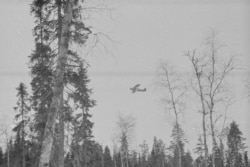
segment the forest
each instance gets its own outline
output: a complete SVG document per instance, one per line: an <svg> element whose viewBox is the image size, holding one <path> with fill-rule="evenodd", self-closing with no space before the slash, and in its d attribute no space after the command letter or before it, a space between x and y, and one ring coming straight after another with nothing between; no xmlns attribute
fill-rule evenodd
<svg viewBox="0 0 250 167"><path fill-rule="evenodd" d="M87 25L84 21L85 0L32 0L29 11L34 19L33 35L34 41L34 48L28 56L29 60L28 67L30 71L31 81L29 85L21 81L16 87L16 103L14 107L15 116L13 120L16 124L11 130L11 135L4 126L0 128L1 135L5 140L4 146L0 147L0 167L250 167L246 139L239 126L239 122L233 120L228 123L228 109L234 101L234 96L229 82L230 78L239 67L238 57L234 55L225 57L220 56L223 45L218 38L218 34L215 30L211 30L208 36L204 38L203 46L198 49L192 49L185 51L182 57L191 70L189 75L183 76L176 66L166 61L161 61L157 68L156 79L155 83L156 87L165 93L160 98L168 113L172 114L172 132L167 136L172 142L166 143L164 139L155 136L150 146L146 140L141 141L136 150L131 147L131 141L136 124L136 120L132 115L126 114L119 115L116 123L117 129L116 140L113 145L104 145L94 138L93 132L92 109L99 104L92 96L95 90L90 87L91 77L88 71L91 65L78 50L79 47L85 47L88 40L94 35L98 44L98 36L91 25ZM193 137L197 144L192 150L185 149L189 142L183 127L182 116L185 111L190 94L197 99L198 111L191 111L198 113L199 118L194 118L201 120L202 133ZM131 89L134 94L143 94L147 89L140 89L139 84Z"/></svg>

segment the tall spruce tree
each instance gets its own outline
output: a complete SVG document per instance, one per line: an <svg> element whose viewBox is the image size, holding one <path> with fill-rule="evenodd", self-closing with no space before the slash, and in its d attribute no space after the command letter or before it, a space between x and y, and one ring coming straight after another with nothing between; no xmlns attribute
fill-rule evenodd
<svg viewBox="0 0 250 167"><path fill-rule="evenodd" d="M66 82L66 78L72 79L72 77L65 76L72 71L79 71L83 62L83 61L75 50L76 46L83 45L91 32L89 28L85 26L81 18L82 5L83 1L72 1L54 0L50 1L46 0L34 0L31 6L31 11L35 16L37 25L34 29L34 33L36 45L36 49L31 57L33 81L32 80L34 101L33 106L36 110L35 122L36 132L38 135L38 139L46 138L49 139L49 144L47 148L52 148L53 144L53 149L52 153L57 154L54 152L58 151L58 156L48 156L43 155L47 162L52 157L53 161L55 161L55 165L63 166L63 158L64 130L65 112L69 112L65 110L73 107L65 104L68 98L68 97L64 95L65 86L72 81ZM59 120L54 123L50 120L53 119ZM55 94L57 88L58 93ZM47 127L45 129L45 122ZM47 134L43 135L45 131Z"/></svg>
<svg viewBox="0 0 250 167"><path fill-rule="evenodd" d="M172 151L173 158L173 162L174 166L178 166L180 163L180 159L182 164L183 160L184 153L185 155L184 151L184 147L186 140L184 135L184 131L182 129L180 125L174 125L174 127L173 127L171 136L173 140L172 140L170 145L168 149L169 149L171 153Z"/></svg>
<svg viewBox="0 0 250 167"><path fill-rule="evenodd" d="M52 63L56 55L56 51L49 45L53 41L52 34L55 30L55 24L52 24L53 22L49 20L50 16L50 1L46 0L34 0L31 5L31 13L34 15L36 24L33 30L35 41L35 48L30 57L30 63L32 82L31 80L32 94L32 108L34 111L34 118L32 126L32 150L33 154L32 157L34 166L38 166L38 163L40 155L43 136L44 136L44 131L52 99L53 94L52 90L53 82L53 76Z"/></svg>
<svg viewBox="0 0 250 167"><path fill-rule="evenodd" d="M142 144L139 145L140 149L140 162L142 167L146 167L146 165L148 158L148 152L149 150L148 145L145 140L144 140Z"/></svg>
<svg viewBox="0 0 250 167"><path fill-rule="evenodd" d="M150 164L151 166L160 167L164 166L165 162L165 146L162 140L160 138L159 140L155 137L154 136L152 151L151 150L151 155Z"/></svg>
<svg viewBox="0 0 250 167"><path fill-rule="evenodd" d="M248 152L246 150L244 153L244 167L249 167L249 165Z"/></svg>
<svg viewBox="0 0 250 167"><path fill-rule="evenodd" d="M239 128L235 121L233 121L230 125L230 127L229 132L227 137L228 153L228 158L230 166L231 167L237 167L239 163L242 163L242 157L240 153L244 151L245 147L243 142L244 138L242 137L242 133Z"/></svg>
<svg viewBox="0 0 250 167"><path fill-rule="evenodd" d="M179 135L180 137L181 135L179 131L180 121L179 115L181 114L183 107L184 103L183 98L185 94L186 88L182 81L180 80L179 75L175 70L174 72L173 67L172 67L166 63L162 63L159 70L159 77L161 86L165 89L166 89L167 93L166 98L164 98L164 103L165 101L170 111L172 110L175 119L174 120L176 129L176 133L179 134L176 137L177 142L176 142L178 150L179 156L178 155L179 160L177 165L179 165L176 167L182 167L181 149L179 144L181 139L179 139Z"/></svg>
<svg viewBox="0 0 250 167"><path fill-rule="evenodd" d="M182 161L183 167L193 167L193 159L190 152L188 150L188 153L187 151L183 157L183 160Z"/></svg>
<svg viewBox="0 0 250 167"><path fill-rule="evenodd" d="M104 149L104 156L103 154L104 158L104 167L113 167L114 163L113 163L111 155L110 150L108 146L107 145Z"/></svg>
<svg viewBox="0 0 250 167"><path fill-rule="evenodd" d="M21 82L17 88L16 88L18 92L17 95L18 99L17 104L16 108L15 106L14 108L16 112L15 118L16 120L16 125L13 129L14 132L16 132L15 144L14 145L15 159L17 161L16 165L21 167L25 167L25 163L26 145L25 138L27 134L26 133L25 128L28 122L28 120L27 115L30 110L29 103L29 99L27 90L26 86L22 83Z"/></svg>
<svg viewBox="0 0 250 167"><path fill-rule="evenodd" d="M89 109L95 105L95 101L89 98L92 92L91 88L90 90L87 85L89 81L87 74L87 69L83 67L83 63L80 68L79 68L77 72L72 71L68 73L69 80L72 81L69 83L75 87L75 88L74 92L69 93L69 99L73 101L75 105L74 109L79 111L75 113L75 116L69 116L68 119L72 119L71 122L73 128L73 132L71 148L74 159L77 163L81 158L85 159L82 161L87 162L87 156L89 149L87 148L91 147L92 139L93 135L92 134L92 130L93 124L90 120L91 114L89 113ZM86 162L84 166L88 166Z"/></svg>

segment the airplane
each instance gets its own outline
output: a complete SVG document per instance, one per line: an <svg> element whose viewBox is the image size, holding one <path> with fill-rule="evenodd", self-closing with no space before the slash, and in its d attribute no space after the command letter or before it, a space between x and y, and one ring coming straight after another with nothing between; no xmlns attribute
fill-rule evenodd
<svg viewBox="0 0 250 167"><path fill-rule="evenodd" d="M137 84L133 87L129 89L133 92L131 93L135 93L137 91L145 92L146 90L146 88L142 89L139 88L140 84Z"/></svg>

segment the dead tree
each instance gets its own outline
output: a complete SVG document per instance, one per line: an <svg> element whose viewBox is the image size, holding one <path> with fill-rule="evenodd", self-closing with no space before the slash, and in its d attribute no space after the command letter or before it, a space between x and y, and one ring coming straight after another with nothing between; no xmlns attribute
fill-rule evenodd
<svg viewBox="0 0 250 167"><path fill-rule="evenodd" d="M207 111L206 110L204 92L204 88L202 84L202 76L204 64L202 64L202 58L199 58L197 55L195 50L194 50L191 52L189 51L184 54L188 57L192 64L194 71L195 77L197 81L197 86L198 88L193 87L195 91L198 95L200 99L202 111L201 110L202 115L202 119L203 137L204 142L205 158L205 167L207 167L207 162L206 162L208 158L208 154L207 137L206 120Z"/></svg>
<svg viewBox="0 0 250 167"><path fill-rule="evenodd" d="M121 144L120 148L121 156L121 165L124 167L126 164L126 167L129 167L129 147L129 143L132 136L133 131L135 126L135 118L130 115L127 116L123 115L119 115L117 125L119 132L118 136L120 144Z"/></svg>
<svg viewBox="0 0 250 167"><path fill-rule="evenodd" d="M6 125L1 125L1 134L0 135L4 135L5 139L6 147L7 161L7 167L10 167L10 145L9 147L10 143L9 144L10 141L9 136L8 129Z"/></svg>
<svg viewBox="0 0 250 167"><path fill-rule="evenodd" d="M182 167L182 155L180 143L181 141L182 135L180 131L179 116L179 114L181 114L184 103L183 102L183 98L185 94L186 90L186 88L180 78L180 74L176 73L171 66L166 63L161 62L163 63L160 64L158 75L158 80L160 87L165 89L166 90L165 97L163 100L167 105L170 111L173 111L175 118L175 127L177 128L177 132L176 143L178 151L178 167Z"/></svg>
<svg viewBox="0 0 250 167"><path fill-rule="evenodd" d="M205 51L199 56L195 51L191 52L187 52L186 54L191 61L194 69L198 87L199 92L198 93L201 99L202 106L204 114L209 114L209 122L211 133L212 145L213 151L217 148L217 144L215 130L216 130L215 125L223 114L218 115L220 111L216 110L217 105L222 104L227 104L231 102L233 97L227 85L227 79L231 73L235 68L235 56L230 56L227 60L223 59L219 52L223 45L218 41L216 31L212 30L210 35L206 38L205 43ZM215 166L215 154L216 153L212 152L212 156L213 166Z"/></svg>
<svg viewBox="0 0 250 167"><path fill-rule="evenodd" d="M208 86L206 89L206 95L207 93L206 102L209 112L210 121L210 125L212 136L213 146L217 145L215 134L215 129L214 125L215 125L217 119L214 119L213 115L215 111L215 105L219 103L220 102L227 102L231 100L231 98L229 94L229 89L225 86L226 79L235 68L234 65L234 61L235 61L234 57L230 57L229 60L223 62L223 65L219 58L219 51L222 46L217 40L216 34L213 30L210 35L206 40L206 46L208 49L206 56L207 56L206 68L207 72L204 72L205 78L206 78L205 82L207 82Z"/></svg>

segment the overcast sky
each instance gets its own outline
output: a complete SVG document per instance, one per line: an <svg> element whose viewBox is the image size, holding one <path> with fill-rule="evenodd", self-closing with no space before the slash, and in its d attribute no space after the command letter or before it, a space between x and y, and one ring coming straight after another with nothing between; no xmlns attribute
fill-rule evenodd
<svg viewBox="0 0 250 167"><path fill-rule="evenodd" d="M249 118L249 106L244 81L247 77L247 72L250 50L250 3L246 1L226 1L220 0L216 1L177 1L159 0L149 1L135 0L127 1L119 0L108 5L115 9L104 14L93 13L93 20L86 21L93 26L95 33L102 32L108 35L113 41L102 36L100 40L105 43L106 48L92 50L90 54L82 56L90 62L89 77L91 81L90 86L94 92L93 97L97 102L97 106L90 110L93 115L95 139L102 144L112 145L112 139L116 131L116 123L119 113L132 114L136 120L136 126L132 144L134 148L145 139L151 145L154 136L162 139L165 143L169 144L172 126L171 116L160 101L162 94L155 84L155 72L160 61L166 60L172 63L184 74L189 75L189 62L183 55L184 51L200 48L203 40L211 28L216 29L219 33L219 39L225 44L224 51L225 57L238 54L241 67L229 80L232 85L232 90L236 96L236 102L229 109L229 122L234 120L239 124L244 136L248 139L246 144L250 145ZM14 108L17 99L15 89L21 81L29 86L30 80L28 65L28 57L34 47L32 34L33 18L30 14L29 4L23 1L12 0L7 2L1 2L0 9L0 18L2 23L0 29L0 48L1 52L0 71L0 122L9 125L13 124ZM188 149L193 149L201 130L201 116L196 111L200 108L199 103L195 103L195 98L190 96L187 100L189 104L184 112L181 123L189 143ZM131 93L128 89L138 83L147 88L147 92ZM84 47L81 53L85 53ZM189 101L191 97L193 102Z"/></svg>

